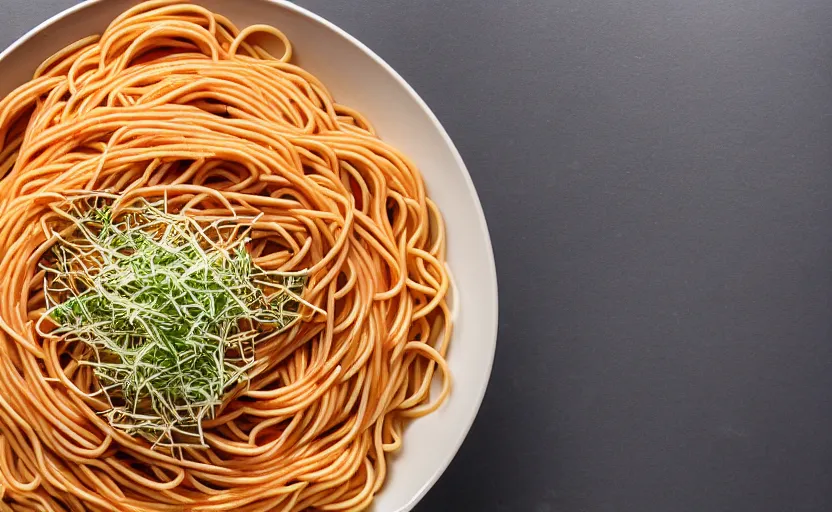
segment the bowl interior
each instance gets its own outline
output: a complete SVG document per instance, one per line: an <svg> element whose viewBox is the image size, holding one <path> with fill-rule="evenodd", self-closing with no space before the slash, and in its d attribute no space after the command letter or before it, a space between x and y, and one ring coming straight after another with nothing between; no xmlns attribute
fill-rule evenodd
<svg viewBox="0 0 832 512"><path fill-rule="evenodd" d="M435 413L412 422L406 430L402 450L393 458L388 478L374 505L374 510L386 512L410 510L439 477L457 451L475 417L487 385L495 349L497 329L497 283L492 250L482 210L468 172L445 131L421 99L387 64L356 40L328 22L292 4L270 0L197 0L199 4L226 15L240 27L261 22L276 26L292 40L295 48L295 62L319 77L339 102L362 111L374 125L381 136L411 157L423 173L431 197L440 207L445 217L448 231L448 260L455 282L452 300L455 312L455 328L448 359L453 379L453 391L449 400ZM67 44L88 35L101 32L113 18L137 2L133 0L90 0L45 22L0 55L0 98L29 79L39 63Z"/></svg>

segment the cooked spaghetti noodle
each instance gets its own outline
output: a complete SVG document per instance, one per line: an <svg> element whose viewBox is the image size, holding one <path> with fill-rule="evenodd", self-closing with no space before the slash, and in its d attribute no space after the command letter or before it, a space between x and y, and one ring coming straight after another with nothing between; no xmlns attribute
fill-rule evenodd
<svg viewBox="0 0 832 512"><path fill-rule="evenodd" d="M412 161L381 140L360 113L336 103L317 78L291 63L292 44L275 28L258 25L239 30L226 18L195 5L164 0L144 3L119 16L102 35L80 40L42 63L32 80L0 101L0 321L0 508L18 511L286 511L366 509L385 481L387 456L399 448L407 420L433 412L449 394L450 379L444 358L450 339L450 316L446 302L449 280L444 261L445 238L441 217ZM228 397L214 417L203 424L206 448L185 447L180 453L156 449L147 440L112 427L101 413L107 409L94 374L82 362L79 346L38 328L45 311L43 257L56 242L52 227L58 205L91 191L116 194L120 202L164 200L168 209L189 215L255 218L248 249L258 267L271 271L308 271L301 322L257 347L256 364L247 387ZM256 33L278 39L283 52L273 56L251 36ZM435 375L443 382L439 393L430 393Z"/></svg>

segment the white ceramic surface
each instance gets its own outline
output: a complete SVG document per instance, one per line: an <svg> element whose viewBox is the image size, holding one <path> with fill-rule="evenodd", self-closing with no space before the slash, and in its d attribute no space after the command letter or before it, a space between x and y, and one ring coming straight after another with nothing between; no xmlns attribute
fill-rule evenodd
<svg viewBox="0 0 832 512"><path fill-rule="evenodd" d="M448 402L434 414L411 423L405 432L403 449L393 459L388 480L374 503L374 512L402 512L410 510L440 476L456 453L476 416L488 382L496 345L497 325L497 284L492 249L483 213L468 172L447 134L430 110L407 83L388 65L364 45L324 19L290 3L272 0L197 0L199 4L226 15L239 26L261 23L271 24L282 30L295 44L295 62L318 76L332 92L338 102L359 109L370 119L382 137L412 157L423 173L430 195L438 204L445 216L448 229L448 258L456 285L454 300L456 324L448 359L453 375L453 392ZM0 98L26 81L40 62L67 44L88 35L101 32L113 18L137 2L133 0L90 0L60 14L31 31L0 55Z"/></svg>

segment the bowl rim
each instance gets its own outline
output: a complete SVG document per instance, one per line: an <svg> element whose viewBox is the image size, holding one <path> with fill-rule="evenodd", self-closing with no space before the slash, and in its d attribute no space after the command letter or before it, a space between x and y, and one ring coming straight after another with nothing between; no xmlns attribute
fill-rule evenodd
<svg viewBox="0 0 832 512"><path fill-rule="evenodd" d="M488 344L484 347L490 350L487 365L479 371L485 372L486 378L481 388L474 391L475 404L459 435L445 455L440 460L431 476L407 502L395 512L407 512L413 509L436 483L448 468L466 439L481 408L492 373L497 344L499 321L499 301L497 271L492 242L483 208L469 171L451 138L437 117L427 104L409 83L389 64L361 41L334 23L310 10L286 0L258 0L264 2L274 4L319 24L332 31L358 49L377 64L394 79L429 118L434 128L441 137L452 155L456 165L462 172L468 194L473 199L477 221L477 228L488 249L483 259L489 273L482 277L490 281L495 293L490 300L490 310L484 315L492 319L488 330L492 333L487 340ZM107 0L84 0L59 12L27 31L0 53L0 69L4 60L36 35L47 30L56 23L80 11L105 2ZM199 0L183 0L183 3L199 4Z"/></svg>

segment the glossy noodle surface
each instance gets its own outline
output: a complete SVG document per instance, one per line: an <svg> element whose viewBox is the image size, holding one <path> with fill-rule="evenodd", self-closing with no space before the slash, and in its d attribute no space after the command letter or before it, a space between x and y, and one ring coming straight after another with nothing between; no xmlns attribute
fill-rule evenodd
<svg viewBox="0 0 832 512"><path fill-rule="evenodd" d="M443 221L412 161L378 137L359 112L337 103L315 77L293 64L291 43L276 29L268 26L236 27L226 18L191 3L160 1L141 4L113 21L105 32L69 46L44 63L31 80L0 101L0 383L0 511L262 511L365 510L384 484L389 455L399 449L407 422L437 409L451 389L445 357L451 335ZM145 439L112 427L103 413L108 409L80 345L37 328L45 312L43 259L57 242L52 227L61 204L90 192L106 192L125 204L138 198L164 202L170 210L188 215L256 218L247 247L256 264L266 271L309 272L300 322L257 346L256 363L248 383L229 395L215 415L203 423L206 448L158 449ZM281 50L272 55L256 44L267 39ZM441 392L430 393L433 380L441 382Z"/></svg>

